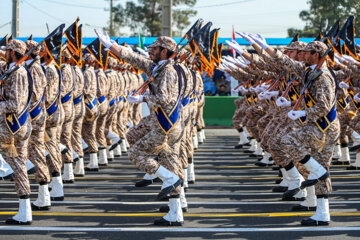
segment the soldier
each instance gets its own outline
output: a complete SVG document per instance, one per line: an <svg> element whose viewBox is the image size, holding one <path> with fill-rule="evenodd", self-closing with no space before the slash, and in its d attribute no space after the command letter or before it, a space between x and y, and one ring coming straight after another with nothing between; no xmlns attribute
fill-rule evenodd
<svg viewBox="0 0 360 240"><path fill-rule="evenodd" d="M64 121L62 125L58 130L58 141L69 150L65 151L62 155L62 161L64 165L63 182L66 183L74 183L73 162L73 152L71 140L72 137L73 123L75 115L74 110L73 96L74 92L75 84L72 72L72 68L70 64L71 60L71 56L70 55L65 48L62 52L62 57L63 63L61 67L62 78L61 85L61 103L63 107L64 113Z"/></svg>
<svg viewBox="0 0 360 240"><path fill-rule="evenodd" d="M181 90L181 85L178 79L177 73L171 63L162 68L160 66L169 60L170 57L176 49L176 44L173 39L166 37L159 37L150 47L150 60L137 54L129 52L127 49L117 46L111 42L108 36L97 32L101 42L115 54L122 59L150 75L152 72L160 70L159 75L150 83L149 87L151 94L143 96L139 95L135 96L129 96L128 100L134 103L140 103L144 101L148 104L151 114L152 122L157 122L147 134L140 139L130 148L129 157L132 162L143 171L149 174L154 174L163 181L162 189L158 196L158 200L163 199L170 193L169 204L170 212L159 220L154 221L156 225L168 225L181 226L183 223L183 216L179 196L181 191L181 187L183 175L181 165L179 159L179 150L184 124L182 118L182 109L180 108ZM158 155L158 161L156 161L151 155Z"/></svg>
<svg viewBox="0 0 360 240"><path fill-rule="evenodd" d="M13 72L1 84L2 92L0 104L0 140L3 149L6 153L6 161L14 171L14 179L15 187L19 200L19 210L17 214L5 222L8 224L31 224L32 220L32 214L30 202L30 186L26 168L26 164L28 152L28 142L31 132L30 118L28 115L31 97L31 93L29 90L29 81L28 74L24 67L20 65L18 69ZM23 57L26 51L26 44L19 40L11 40L5 48L6 51L5 56L10 69Z"/></svg>
<svg viewBox="0 0 360 240"><path fill-rule="evenodd" d="M83 121L82 131L82 135L84 140L88 146L88 151L90 155L90 161L86 168L89 171L98 171L98 156L97 158L98 149L95 132L98 115L98 107L96 93L97 95L97 81L96 76L93 65L94 65L96 61L95 57L89 53L85 54L83 59L84 63L84 93L85 115ZM78 176L84 176L84 172L80 165L75 170L75 174ZM79 161L83 161L81 158Z"/></svg>
<svg viewBox="0 0 360 240"><path fill-rule="evenodd" d="M35 177L36 181L39 185L39 192L37 200L32 205L32 210L49 210L51 204L50 199L50 194L48 188L48 184L50 181L50 176L46 161L45 152L45 132L46 116L44 104L45 92L46 83L47 83L45 74L40 64L39 54L42 47L38 43L32 40L26 40L27 51L35 47L37 49L33 51L26 62L28 69L33 80L33 91L31 99L30 112L31 124L32 130L29 142L28 156L30 160L35 166L36 170Z"/></svg>

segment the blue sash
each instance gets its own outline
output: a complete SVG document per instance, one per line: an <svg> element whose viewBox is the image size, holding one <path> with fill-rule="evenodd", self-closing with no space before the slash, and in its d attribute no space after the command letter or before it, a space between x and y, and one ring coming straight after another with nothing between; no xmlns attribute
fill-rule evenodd
<svg viewBox="0 0 360 240"><path fill-rule="evenodd" d="M348 91L350 98L352 101L357 111L358 110L360 109L360 102L356 102L358 101L354 100L355 92L352 90L348 89ZM353 86L352 80L350 80L349 83L350 86Z"/></svg>
<svg viewBox="0 0 360 240"><path fill-rule="evenodd" d="M124 100L124 96L120 96L118 99L119 102L122 102Z"/></svg>
<svg viewBox="0 0 360 240"><path fill-rule="evenodd" d="M62 76L61 71L57 68L56 68L58 72L59 76L59 87L58 92L54 100L46 109L47 115L49 119L56 111L57 111L60 98L61 94L61 86Z"/></svg>
<svg viewBox="0 0 360 240"><path fill-rule="evenodd" d="M24 69L27 71L29 86L29 94L26 106L25 107L20 114L16 115L15 113L5 113L5 122L10 132L14 135L21 129L26 122L28 118L30 105L31 101L33 82L33 80L31 75L27 68Z"/></svg>
<svg viewBox="0 0 360 240"><path fill-rule="evenodd" d="M78 96L79 97L74 98L73 102L75 106L76 105L78 104L82 101L84 94L84 93L83 93Z"/></svg>
<svg viewBox="0 0 360 240"><path fill-rule="evenodd" d="M161 107L154 109L157 120L160 127L164 132L166 134L168 134L174 126L178 120L179 118L181 106L181 95L182 81L182 77L178 66L174 65L174 67L176 70L178 74L179 92L176 105L174 106L169 114L166 114L162 107Z"/></svg>
<svg viewBox="0 0 360 240"><path fill-rule="evenodd" d="M113 98L109 103L109 105L111 108L114 104L116 100L116 98Z"/></svg>
<svg viewBox="0 0 360 240"><path fill-rule="evenodd" d="M97 98L95 96L94 99L92 101L90 100L89 99L85 94L84 97L84 101L85 105L90 111L95 107L97 102Z"/></svg>
<svg viewBox="0 0 360 240"><path fill-rule="evenodd" d="M186 105L190 102L189 101L190 96L189 95L191 94L189 94L185 96L182 101L182 105L183 107L188 106Z"/></svg>
<svg viewBox="0 0 360 240"><path fill-rule="evenodd" d="M103 103L106 98L106 96L102 96L98 98L98 101L100 105Z"/></svg>
<svg viewBox="0 0 360 240"><path fill-rule="evenodd" d="M345 110L349 107L350 103L350 97L347 93L346 97L338 99L337 103L339 107L340 106L343 110Z"/></svg>
<svg viewBox="0 0 360 240"><path fill-rule="evenodd" d="M40 114L43 108L44 99L45 95L45 89L41 99L36 104L31 110L30 108L30 115L31 121L35 120Z"/></svg>
<svg viewBox="0 0 360 240"><path fill-rule="evenodd" d="M71 100L73 96L73 92L75 89L75 87L73 87L71 91L66 94L65 96L61 98L61 102L62 104L66 103Z"/></svg>

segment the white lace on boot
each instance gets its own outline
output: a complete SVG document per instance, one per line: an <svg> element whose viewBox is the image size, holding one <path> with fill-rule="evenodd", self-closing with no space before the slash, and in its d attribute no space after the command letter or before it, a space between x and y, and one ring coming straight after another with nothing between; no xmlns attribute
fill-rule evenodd
<svg viewBox="0 0 360 240"><path fill-rule="evenodd" d="M300 205L307 207L316 207L317 203L317 199L315 193L315 186L311 186L306 188L307 191L307 195L305 200L300 203Z"/></svg>
<svg viewBox="0 0 360 240"><path fill-rule="evenodd" d="M72 163L64 163L64 171L62 179L66 181L73 180L74 180L73 166Z"/></svg>
<svg viewBox="0 0 360 240"><path fill-rule="evenodd" d="M106 149L106 148L104 149L99 149L99 158L98 163L101 164L108 164Z"/></svg>
<svg viewBox="0 0 360 240"><path fill-rule="evenodd" d="M91 153L90 156L90 161L87 165L87 168L91 169L98 168L99 168L98 164L98 160L97 153Z"/></svg>
<svg viewBox="0 0 360 240"><path fill-rule="evenodd" d="M32 203L35 205L39 207L44 207L51 206L50 193L48 189L48 184L44 184L46 185L39 185L38 198Z"/></svg>
<svg viewBox="0 0 360 240"><path fill-rule="evenodd" d="M32 211L31 206L30 199L19 199L19 209L18 213L14 216L13 217L14 220L21 222L31 222L32 220Z"/></svg>
<svg viewBox="0 0 360 240"><path fill-rule="evenodd" d="M182 209L181 205L180 198L170 198L169 201L169 210L168 214L163 217L166 220L170 222L184 222Z"/></svg>
<svg viewBox="0 0 360 240"><path fill-rule="evenodd" d="M326 198L318 198L317 201L317 206L315 215L311 216L310 218L317 221L330 221L329 203L328 199Z"/></svg>
<svg viewBox="0 0 360 240"><path fill-rule="evenodd" d="M75 169L74 170L74 174L79 175L85 175L84 164L84 160L83 158L79 158L79 159L76 163Z"/></svg>
<svg viewBox="0 0 360 240"><path fill-rule="evenodd" d="M56 177L53 177L51 183L51 188L52 188L50 192L50 196L53 197L63 197L64 195L63 186L62 177L60 176Z"/></svg>

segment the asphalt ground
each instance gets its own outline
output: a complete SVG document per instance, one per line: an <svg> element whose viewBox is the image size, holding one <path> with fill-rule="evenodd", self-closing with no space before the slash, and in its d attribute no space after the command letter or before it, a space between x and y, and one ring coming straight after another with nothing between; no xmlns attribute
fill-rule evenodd
<svg viewBox="0 0 360 240"><path fill-rule="evenodd" d="M230 129L206 129L207 140L195 152L196 184L191 184L186 194L190 211L184 214L185 224L181 227L158 227L153 225L153 221L166 214L158 212L159 207L168 203L155 200L161 186L159 182L145 188L135 188L134 183L144 175L130 163L125 153L98 172L87 173L85 177L76 179L75 184L65 184L65 200L61 202L52 202L52 210L33 212L33 225L19 227L6 225L3 221L17 213L18 201L12 181L0 180L0 239L129 239L133 240L174 239L358 239L360 235L360 196L359 192L360 182L359 171L347 171L344 166L332 166L331 173L334 191L330 198L331 224L325 227L302 227L300 223L301 219L311 216L314 212L292 212L291 207L299 203L281 201L281 193L274 193L270 190L276 185L274 181L278 178L278 172L269 167L258 167L253 164L258 160L234 148L238 140L237 131ZM37 198L37 187L33 175L30 175L32 192L31 201ZM351 157L355 160L355 153L351 152ZM86 164L89 156L85 156Z"/></svg>

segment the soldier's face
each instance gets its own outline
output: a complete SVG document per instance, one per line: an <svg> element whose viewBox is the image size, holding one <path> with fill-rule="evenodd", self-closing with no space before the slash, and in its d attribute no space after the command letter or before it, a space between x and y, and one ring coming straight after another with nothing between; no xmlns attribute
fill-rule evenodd
<svg viewBox="0 0 360 240"><path fill-rule="evenodd" d="M293 59L295 59L297 54L297 50L291 50L289 53L289 57Z"/></svg>
<svg viewBox="0 0 360 240"><path fill-rule="evenodd" d="M304 56L305 54L304 53L306 52L302 51L298 51L297 55L298 61L304 61Z"/></svg>
<svg viewBox="0 0 360 240"><path fill-rule="evenodd" d="M150 59L156 63L158 63L161 59L160 48L158 47L152 47L154 48L150 48L150 53L149 55Z"/></svg>

